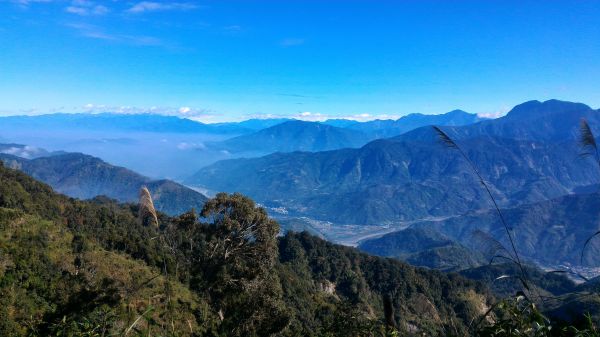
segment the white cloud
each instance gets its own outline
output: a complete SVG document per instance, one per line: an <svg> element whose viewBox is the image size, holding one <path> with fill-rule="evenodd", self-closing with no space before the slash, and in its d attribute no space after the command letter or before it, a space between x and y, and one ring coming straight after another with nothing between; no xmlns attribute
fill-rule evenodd
<svg viewBox="0 0 600 337"><path fill-rule="evenodd" d="M209 109L195 108L186 106L177 108L169 107L159 107L155 106L149 107L121 106L112 106L100 104L95 104L89 103L75 110L80 112L91 113L107 113L130 114L153 114L182 117L198 121L209 121L217 116L215 112Z"/></svg>
<svg viewBox="0 0 600 337"><path fill-rule="evenodd" d="M88 15L88 11L86 8L73 6L69 6L65 8L65 11L69 13L83 16Z"/></svg>
<svg viewBox="0 0 600 337"><path fill-rule="evenodd" d="M195 149L204 149L207 147L202 143L193 143L181 142L177 144L177 148L180 150Z"/></svg>
<svg viewBox="0 0 600 337"><path fill-rule="evenodd" d="M82 16L99 15L103 15L108 13L109 11L108 7L101 5L96 4L94 1L86 0L72 0L70 5L65 8L65 11L69 13Z"/></svg>
<svg viewBox="0 0 600 337"><path fill-rule="evenodd" d="M196 9L200 6L192 3L182 2L163 2L143 1L134 5L126 11L135 14L140 13L156 11L177 10L189 10Z"/></svg>
<svg viewBox="0 0 600 337"><path fill-rule="evenodd" d="M379 119L391 119L395 120L401 117L400 115L388 114L372 114L366 113L343 115L321 114L323 113L304 111L306 112L300 112L293 114L250 114L246 115L246 118L268 119L277 118L287 118L300 120L321 122L330 119L343 119L361 121L361 122Z"/></svg>
<svg viewBox="0 0 600 337"><path fill-rule="evenodd" d="M46 152L45 150L35 147L27 145L22 147L20 146L11 147L0 150L0 153L3 153L25 158L28 159L34 158L36 156L45 154Z"/></svg>
<svg viewBox="0 0 600 337"><path fill-rule="evenodd" d="M482 112L477 114L479 117L484 118L488 118L493 119L501 117L507 114L508 111L510 111L510 108L508 107L504 107L496 111Z"/></svg>

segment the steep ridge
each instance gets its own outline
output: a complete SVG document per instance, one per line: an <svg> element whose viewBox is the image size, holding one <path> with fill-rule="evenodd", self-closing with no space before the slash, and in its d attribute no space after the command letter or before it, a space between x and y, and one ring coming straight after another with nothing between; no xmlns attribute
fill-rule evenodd
<svg viewBox="0 0 600 337"><path fill-rule="evenodd" d="M201 170L188 180L188 184L204 186L214 190L241 191L268 205L286 207L291 212L321 220L352 224L380 224L424 218L457 215L472 209L489 208L490 204L464 159L457 152L442 145L432 127L423 127L394 138L373 141L359 149L309 153L276 154L254 159L244 159L218 162ZM600 113L583 104L551 100L546 102L530 101L517 106L505 117L464 126L445 126L444 130L460 144L488 182L501 205L512 206L555 198L569 193L575 189L597 183L597 171L592 162L581 158L577 138L580 118L587 118L593 129L600 124Z"/></svg>
<svg viewBox="0 0 600 337"><path fill-rule="evenodd" d="M147 186L153 195L157 209L171 215L180 214L193 208L200 209L207 199L204 195L182 185L169 180L153 180L125 168L111 165L98 158L78 153L68 153L36 158L31 160L5 154L0 154L0 160L4 161L8 166L19 169L31 176L48 184L59 192L75 198L88 199L101 195L116 199L121 202L137 202L139 191L142 186Z"/></svg>
<svg viewBox="0 0 600 337"><path fill-rule="evenodd" d="M506 116L465 126L445 126L444 130L451 136L457 140L482 137L496 137L520 140L527 140L547 142L560 142L577 141L579 133L579 125L581 118L585 118L592 127L600 127L600 111L595 110L584 104L555 100L549 100L544 102L536 101L529 101L516 106L508 112ZM421 128L393 138L400 141L414 140L431 142L437 140L435 133L431 132L431 128Z"/></svg>
<svg viewBox="0 0 600 337"><path fill-rule="evenodd" d="M598 224L600 220L600 194L596 193L568 195L554 199L502 210L503 215L511 228L516 241L517 249L524 258L532 260L543 265L556 268L560 265L582 265L588 267L595 267L600 265L600 240L596 239L589 242L584 252L584 245L587 239L598 230ZM425 228L438 231L451 238L465 244L472 243L471 235L473 231L478 230L488 233L507 247L511 247L497 214L492 211L473 211L464 215L439 221L426 221L413 224L414 228Z"/></svg>
<svg viewBox="0 0 600 337"><path fill-rule="evenodd" d="M426 218L461 214L469 210L490 207L489 202L467 163L459 154L437 142L377 140L361 148L314 153L275 154L259 158L222 161L203 169L187 182L192 185L201 185L213 190L238 191L245 193L268 205L285 207L294 212L318 219L348 224L380 224ZM597 182L597 173L592 161L581 160L576 142L553 144L484 137L464 140L461 144L469 157L479 168L483 176L491 185L494 194L502 206L534 202L567 194L576 187L589 185Z"/></svg>

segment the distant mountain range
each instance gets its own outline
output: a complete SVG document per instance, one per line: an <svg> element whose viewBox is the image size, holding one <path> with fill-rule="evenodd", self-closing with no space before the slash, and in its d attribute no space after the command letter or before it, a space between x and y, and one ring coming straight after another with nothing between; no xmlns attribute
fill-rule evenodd
<svg viewBox="0 0 600 337"><path fill-rule="evenodd" d="M266 154L276 152L313 151L321 151L345 148L352 148L359 147L365 144L369 139L366 135L358 131L350 130L325 124L295 120L293 121L287 121L250 134L240 136L216 143L209 143L208 146L219 150L224 150L231 153L250 152Z"/></svg>
<svg viewBox="0 0 600 337"><path fill-rule="evenodd" d="M233 123L227 123L220 125L207 124L184 118L154 114L134 114L100 113L95 114L85 113L68 114L64 113L30 116L10 116L0 117L1 129L21 129L30 130L34 129L55 130L91 130L96 131L105 130L110 131L123 130L143 132L172 133L225 133L238 134L250 132L253 130Z"/></svg>
<svg viewBox="0 0 600 337"><path fill-rule="evenodd" d="M359 149L345 149L326 152L275 154L259 158L222 161L202 169L186 182L214 190L237 191L243 192L272 207L284 207L291 213L344 224L382 224L461 214L470 210L491 207L489 202L467 163L457 152L442 145L431 127L423 127L394 138L374 141ZM496 197L503 206L512 206L555 198L569 193L577 188L598 182L598 172L592 161L582 159L577 141L577 133L580 118L587 117L593 127L600 124L600 113L582 104L556 101L530 102L517 106L506 117L458 127L446 126L449 134L454 135L472 161L478 166L484 178L489 182Z"/></svg>
<svg viewBox="0 0 600 337"><path fill-rule="evenodd" d="M543 102L533 100L520 104L511 109L506 116L491 120L487 120L470 125L460 126L445 126L444 129L449 135L458 140L465 139L485 137L505 138L517 140L533 140L547 142L555 142L576 141L579 136L579 125L581 118L585 118L592 127L599 128L595 131L600 135L600 110L595 110L584 104L555 100L550 100ZM397 140L437 141L436 135L428 128L420 128L413 131L397 136Z"/></svg>
<svg viewBox="0 0 600 337"><path fill-rule="evenodd" d="M354 125L362 123L360 122L355 120L341 119L329 119L320 123L324 124L342 128L348 128Z"/></svg>
<svg viewBox="0 0 600 337"><path fill-rule="evenodd" d="M59 192L75 198L88 199L101 195L115 199L121 202L137 202L139 197L139 191L142 186L147 186L153 197L156 208L161 211L171 215L181 214L193 208L200 209L207 199L204 195L182 185L169 180L153 180L124 168L111 165L95 157L78 153L57 154L52 156L27 159L4 153L0 153L0 159L9 167L18 169L35 178L46 183Z"/></svg>
<svg viewBox="0 0 600 337"><path fill-rule="evenodd" d="M225 127L229 128L235 126L241 129L252 131L258 131L264 129L286 122L290 121L294 121L294 119L284 118L267 118L265 119L250 119L238 122L233 122L215 123L210 125L217 128Z"/></svg>
<svg viewBox="0 0 600 337"><path fill-rule="evenodd" d="M239 123L238 126L268 126L273 121L272 125L252 133L243 135L215 143L209 143L208 146L217 150L223 150L233 153L267 154L277 152L307 151L312 152L361 147L371 140L395 136L425 125L444 125L453 126L470 124L483 120L475 114L470 114L460 110L456 110L445 114L435 115L411 114L396 120L378 120L366 122L359 122L348 120L334 119L323 122L308 122L304 121L279 119L271 120L251 120Z"/></svg>
<svg viewBox="0 0 600 337"><path fill-rule="evenodd" d="M148 176L181 179L188 177L202 167L221 160L243 157L257 157L276 152L313 151L330 150L351 147L359 147L381 135L397 135L399 131L414 128L415 123L398 128L398 124L404 125L402 120L411 121L409 117L396 121L380 121L391 127L381 126L365 132L350 128L363 124L355 121L338 119L321 122L305 122L286 118L254 119L238 122L207 124L184 118L151 114L88 113L73 114L57 113L37 116L18 116L0 117L0 135L4 143L28 144L34 147L90 154L112 163L129 168ZM433 118L443 124L460 125L460 121L450 116L440 115L429 117L423 115L421 119ZM144 164L151 161L152 165Z"/></svg>
<svg viewBox="0 0 600 337"><path fill-rule="evenodd" d="M7 116L0 117L1 124L0 130L19 129L67 130L120 131L152 132L157 133L195 133L218 134L248 134L288 122L301 122L303 121L287 118L250 119L238 122L228 122L208 124L180 117L146 113L136 114L102 113L53 113L55 114ZM482 120L476 115L456 110L445 114L435 115L411 114L396 120L379 120L367 122L360 122L343 119L333 119L322 122L305 122L355 130L367 135L372 139L394 136L422 126L435 124L444 125L465 125Z"/></svg>
<svg viewBox="0 0 600 337"><path fill-rule="evenodd" d="M349 124L346 127L350 129L357 130L369 135L372 139L385 138L396 136L421 127L431 125L459 126L473 124L485 120L481 118L476 114L472 114L461 110L454 110L445 114L431 115L427 115L415 113L404 116L396 120L377 120L360 123Z"/></svg>

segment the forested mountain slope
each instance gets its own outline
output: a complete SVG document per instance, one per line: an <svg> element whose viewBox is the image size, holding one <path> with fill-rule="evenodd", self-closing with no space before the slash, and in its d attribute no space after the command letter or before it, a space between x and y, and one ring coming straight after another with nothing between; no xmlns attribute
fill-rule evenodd
<svg viewBox="0 0 600 337"><path fill-rule="evenodd" d="M186 182L191 185L205 186L213 190L238 191L249 195L265 204L285 207L290 211L303 216L340 223L375 225L417 219L461 214L469 210L491 207L489 201L467 162L456 152L437 142L379 140L370 143L361 148L313 153L275 154L259 158L222 161L203 169ZM484 137L465 140L460 143L468 156L478 167L501 205L512 205L534 202L567 194L575 188L595 183L598 178L593 161L581 159L578 144L574 142L555 144Z"/></svg>
<svg viewBox="0 0 600 337"><path fill-rule="evenodd" d="M584 251L584 246L588 238L598 230L598 222L600 218L600 194L596 192L589 194L574 194L532 204L502 210L502 214L515 235L516 245L519 251L524 257L545 265L556 266L560 264L581 265L591 267L596 267L600 265L600 240L596 239L589 242ZM414 228L425 228L438 231L453 239L466 244L473 243L472 236L474 231L482 231L489 234L509 248L509 243L497 213L490 211L473 211L464 215L438 221L424 221L413 224Z"/></svg>
<svg viewBox="0 0 600 337"><path fill-rule="evenodd" d="M351 336L384 329L383 298L390 298L394 313L391 320L404 332L445 336L450 332L467 333L466 326L489 306L491 298L483 286L459 276L418 269L400 262L366 255L354 249L335 245L306 234L289 234L277 240L278 225L249 199L239 195L221 194L207 202L200 215L210 222L204 223L192 212L173 218L159 214L159 227L147 226L137 206L118 205L109 200L78 201L54 193L49 186L38 182L21 172L0 166L0 302L0 335L29 336L88 334L95 331L104 334L202 336ZM235 234L245 228L250 236Z"/></svg>
<svg viewBox="0 0 600 337"><path fill-rule="evenodd" d="M452 239L430 228L424 226L416 228L410 227L404 230L390 233L377 238L370 239L360 242L358 249L374 255L395 258L406 262L412 265L447 271L457 271L480 266L488 263L484 255L463 245Z"/></svg>
<svg viewBox="0 0 600 337"><path fill-rule="evenodd" d="M247 194L264 204L284 207L294 214L342 224L377 225L430 217L443 217L461 214L469 210L487 208L491 206L469 165L459 153L442 145L432 127L424 127L394 138L372 141L361 148L311 153L275 154L259 158L222 161L202 169L186 182L214 190L239 191ZM598 183L597 169L593 162L580 156L581 151L577 139L580 118L587 118L592 128L600 126L600 113L583 104L557 101L536 102L532 101L517 106L505 117L464 126L445 126L444 130L457 141L491 187L493 193L502 206L513 206L555 198L567 194L580 187Z"/></svg>
<svg viewBox="0 0 600 337"><path fill-rule="evenodd" d="M68 153L30 159L26 159L0 153L0 158L7 166L19 169L31 176L48 184L61 193L80 199L88 199L101 195L107 196L122 202L136 202L139 198L139 191L142 186L147 186L154 196L155 206L161 211L171 215L176 215L188 211L193 208L200 209L207 199L204 195L175 182L168 180L153 180L125 168L111 165L97 158L79 153Z"/></svg>

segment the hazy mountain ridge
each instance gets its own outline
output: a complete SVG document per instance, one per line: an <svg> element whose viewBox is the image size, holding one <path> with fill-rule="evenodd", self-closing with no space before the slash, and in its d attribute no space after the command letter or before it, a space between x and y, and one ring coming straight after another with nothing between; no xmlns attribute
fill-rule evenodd
<svg viewBox="0 0 600 337"><path fill-rule="evenodd" d="M490 204L467 163L458 152L443 146L431 127L424 127L394 138L373 141L359 149L350 149L313 153L275 154L259 158L218 162L199 171L188 183L202 185L214 190L240 191L256 198L263 203L281 206L313 218L341 223L360 224L377 224L431 217L461 214L471 209L488 208ZM564 195L579 187L597 183L597 169L592 162L581 158L577 137L580 117L588 118L592 126L600 124L600 113L581 104L557 101L538 102L532 101L518 106L505 117L457 127L448 126L444 127L459 143L490 185L500 204L506 206L535 202ZM539 137L547 131L547 137ZM507 139L513 136L520 139Z"/></svg>
<svg viewBox="0 0 600 337"><path fill-rule="evenodd" d="M246 152L270 153L277 152L311 151L310 152L331 150L343 148L353 148L363 146L369 139L367 136L360 132L337 127L320 123L295 120L296 121L287 121L261 130L254 133L240 136L216 143L210 143L206 145L219 150L225 150L231 153Z"/></svg>
<svg viewBox="0 0 600 337"><path fill-rule="evenodd" d="M275 154L255 159L233 160L220 162L203 169L187 182L191 185L198 184L213 190L240 191L254 197L262 203L279 205L313 218L341 223L358 224L377 224L418 219L433 216L443 216L461 214L471 209L488 208L490 204L467 163L455 152L438 143L406 142L391 140L377 140L361 148L314 153ZM485 138L466 141L462 143L465 150L491 184L494 193L502 205L533 202L566 194L576 187L594 183L597 178L592 161L577 160L579 151L577 143L550 145L535 142Z"/></svg>
<svg viewBox="0 0 600 337"><path fill-rule="evenodd" d="M454 110L443 114L429 115L415 113L404 116L396 120L377 120L348 125L348 128L361 131L369 135L373 138L386 138L396 136L423 126L434 125L459 126L473 124L487 119L479 117L477 114L473 114L460 110Z"/></svg>
<svg viewBox="0 0 600 337"><path fill-rule="evenodd" d="M200 168L220 160L243 157L256 157L279 151L313 151L361 146L375 137L344 127L362 123L351 120L331 120L323 122L308 122L284 118L251 119L243 121L207 124L180 117L146 113L134 114L104 113L83 113L75 114L57 113L44 115L0 117L0 134L6 142L25 144L54 151L80 152L92 155L112 163L129 168L148 176L181 179L189 177ZM153 165L144 165L151 160ZM284 126L277 126L283 123L289 123Z"/></svg>
<svg viewBox="0 0 600 337"><path fill-rule="evenodd" d="M258 119L254 118L237 122L231 122L213 123L209 125L216 127L236 127L253 131L258 131L264 129L286 122L290 121L294 121L294 119L286 118L270 118Z"/></svg>
<svg viewBox="0 0 600 337"><path fill-rule="evenodd" d="M104 113L53 113L55 114L8 116L0 117L2 128L8 128L17 129L21 128L51 130L91 130L95 131L104 130L110 131L121 130L166 133L228 133L239 134L253 131L233 124L215 125L207 124L180 117L146 113L134 114Z"/></svg>
<svg viewBox="0 0 600 337"><path fill-rule="evenodd" d="M48 184L59 192L75 198L88 199L101 195L107 196L122 202L137 202L139 198L139 191L142 186L147 186L154 197L155 205L157 209L171 215L179 214L193 208L200 209L207 199L204 195L182 185L169 180L153 180L125 168L111 165L98 158L78 153L69 153L31 159L27 159L0 153L0 160L4 161L7 166L19 169L31 176Z"/></svg>
<svg viewBox="0 0 600 337"><path fill-rule="evenodd" d="M362 122L340 119L333 119L322 122L311 122L296 120L277 119L273 120L263 120L261 124L258 120L250 120L238 123L238 125L254 125L269 126L253 133L240 136L216 143L211 143L207 145L219 150L225 150L232 153L244 152L265 154L279 152L307 151L311 152L332 150L346 148L356 148L364 145L369 141L380 138L385 138L398 135L425 125L446 125L450 126L471 124L483 120L475 114L470 114L460 110L455 110L444 114L434 115L410 114L395 120L378 120Z"/></svg>

